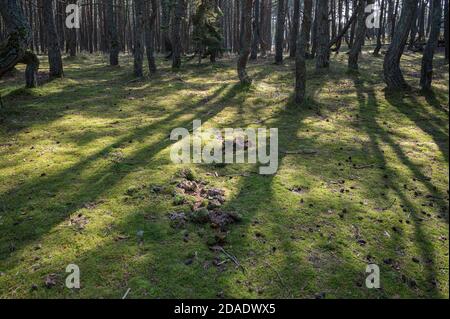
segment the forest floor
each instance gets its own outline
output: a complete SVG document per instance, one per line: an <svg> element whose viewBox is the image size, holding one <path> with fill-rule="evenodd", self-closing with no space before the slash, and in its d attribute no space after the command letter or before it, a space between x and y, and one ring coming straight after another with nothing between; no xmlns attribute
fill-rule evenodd
<svg viewBox="0 0 450 319"><path fill-rule="evenodd" d="M0 111L0 298L99 298L121 298L127 291L130 298L449 298L448 194L449 180L448 67L440 53L436 59L434 94L423 94L417 89L420 75L420 54L406 54L402 62L406 78L416 89L406 94L385 93L382 75L382 60L365 53L359 74L346 73L345 53L333 58L329 73L316 73L309 61L308 103L300 109L292 105L294 61L288 59L283 66L274 66L271 59L248 65L255 84L247 88L237 84L234 60L223 60L213 65L190 63L174 74L167 61L159 60L159 75L151 79L133 80L131 57L121 56L121 67L107 67L107 58L99 55L65 59L65 77L31 90L23 89L23 67L12 77L0 80L0 91L5 105ZM193 119L201 119L206 127L271 127L279 129L280 161L278 172L272 176L258 175L254 165L176 165L171 162L169 133L176 127L192 128ZM222 211L239 213L243 219L229 226L227 235L220 234L208 224L201 224L182 219L191 209L192 197L181 198L177 188L181 168L189 168L193 179L226 192ZM381 269L381 289L366 289L366 265L376 263ZM81 271L81 290L65 288L66 266L77 264ZM47 66L45 57L41 57L44 72Z"/></svg>

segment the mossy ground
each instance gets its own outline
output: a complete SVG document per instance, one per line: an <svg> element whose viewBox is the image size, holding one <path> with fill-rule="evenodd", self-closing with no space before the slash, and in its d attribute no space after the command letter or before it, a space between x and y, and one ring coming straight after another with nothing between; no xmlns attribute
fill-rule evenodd
<svg viewBox="0 0 450 319"><path fill-rule="evenodd" d="M434 94L422 94L417 89L405 94L390 94L385 92L381 74L382 60L365 53L359 74L346 73L345 53L333 58L330 72L317 74L309 61L308 103L301 107L293 106L293 61L289 60L282 66L274 66L271 59L249 65L254 84L248 88L237 85L234 61L225 59L214 65L190 63L174 74L168 62L159 59L159 75L151 79L133 80L131 57L121 56L121 67L110 68L104 56L82 56L65 62L65 77L31 90L23 89L22 68L16 77L2 80L0 90L5 106L0 112L0 298L121 298L130 287L129 298L313 298L318 295L328 298L449 298L448 160L448 68L440 53L435 60ZM172 229L167 213L189 208L174 207L171 191L156 193L150 190L156 185L168 188L180 167L170 162L170 131L177 127L192 128L192 119L201 119L207 127L279 127L281 151L305 149L316 150L316 154L280 154L279 171L271 177L252 174L258 168L250 165L229 165L225 167L190 165L201 179L226 190L226 208L242 213L243 221L231 228L225 247L245 268L245 273L228 260L223 269L212 264L215 255L206 244L213 231L207 226L187 224L186 229ZM418 87L421 56L408 53L402 61L408 82ZM65 289L66 265L76 263L81 269L81 290ZM367 263L377 263L381 269L381 290L365 288ZM52 273L56 279L55 287L46 288L43 281ZM76 222L79 213L86 224L82 230ZM185 265L186 258L193 258L192 264Z"/></svg>

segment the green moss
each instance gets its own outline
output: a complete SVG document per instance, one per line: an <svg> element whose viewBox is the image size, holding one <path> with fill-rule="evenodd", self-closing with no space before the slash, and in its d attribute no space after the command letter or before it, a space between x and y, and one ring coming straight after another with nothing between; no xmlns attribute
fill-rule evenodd
<svg viewBox="0 0 450 319"><path fill-rule="evenodd" d="M255 79L251 87L238 86L234 60L219 61L216 65L192 63L184 66L176 75L170 72L170 63L158 58L161 76L133 82L131 57L120 56L121 68L109 68L107 57L85 55L65 61L65 77L35 89L23 91L23 65L17 77L0 80L0 90L5 106L0 112L0 298L44 297L87 298L92 297L121 298L130 287L129 298L216 298L219 293L231 298L311 298L322 293L328 298L448 298L448 71L441 54L437 56L433 95L423 95L416 91L403 95L386 95L382 78L382 59L365 52L358 74L346 74L345 54L333 58L329 74L315 74L312 60L308 62L308 103L300 109L292 104L293 61L287 60L285 66L275 66L270 59L250 64L248 73ZM201 119L207 127L278 127L280 150L315 150L313 154L280 154L279 170L275 176L259 176L254 165L184 165L195 174L188 179L205 181L212 187L226 189L226 200L221 210L238 213L242 222L231 225L226 237L226 251L234 255L245 268L245 273L227 261L218 269L213 260L226 260L224 256L212 252L207 245L217 243L217 231L206 226L187 222L182 228L173 228L168 216L175 211L191 212L189 206L173 207L173 195L180 177L174 178L181 168L170 161L169 131L177 127L192 128L192 119ZM402 62L407 80L418 87L420 55L406 54ZM381 290L369 290L364 286L366 266L371 261L381 267ZM81 268L81 290L74 291L64 287L65 268L72 262ZM49 289L44 287L45 277L56 273L57 285ZM43 69L47 68L46 57L41 57ZM186 266L186 256L194 260Z"/></svg>

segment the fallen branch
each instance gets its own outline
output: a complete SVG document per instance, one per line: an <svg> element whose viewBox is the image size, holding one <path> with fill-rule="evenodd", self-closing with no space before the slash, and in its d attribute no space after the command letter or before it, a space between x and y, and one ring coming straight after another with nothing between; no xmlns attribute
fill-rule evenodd
<svg viewBox="0 0 450 319"><path fill-rule="evenodd" d="M284 151L283 153L287 155L313 155L318 153L319 152L315 150L311 150L305 149L304 150L288 151Z"/></svg>
<svg viewBox="0 0 450 319"><path fill-rule="evenodd" d="M219 250L224 254L234 263L240 268L241 268L244 273L246 272L245 268L240 264L236 257L227 252L222 248L224 247L220 247Z"/></svg>
<svg viewBox="0 0 450 319"><path fill-rule="evenodd" d="M292 297L292 293L289 287L285 285L285 284L280 274L269 262L265 261L265 264L275 272L282 287L286 289Z"/></svg>
<svg viewBox="0 0 450 319"><path fill-rule="evenodd" d="M128 289L122 298L122 299L126 299L128 295L131 290L131 288L128 288Z"/></svg>

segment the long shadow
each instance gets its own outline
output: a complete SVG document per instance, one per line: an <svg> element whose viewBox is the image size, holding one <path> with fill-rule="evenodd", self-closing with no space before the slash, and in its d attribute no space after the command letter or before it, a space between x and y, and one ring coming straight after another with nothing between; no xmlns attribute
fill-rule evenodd
<svg viewBox="0 0 450 319"><path fill-rule="evenodd" d="M365 119L362 123L370 139L372 152L384 169L386 176L390 176L393 180L399 177L395 169L390 168L380 144L383 143L391 147L399 160L402 164L409 168L416 178L424 184L431 192L435 192L433 185L429 182L421 171L404 153L401 148L383 128L377 123L378 104L374 90L371 86L366 86L361 78L356 77L354 81L357 91L360 108L361 117ZM432 241L424 230L414 204L410 201L404 192L402 187L393 182L389 182L389 186L397 195L401 202L401 206L405 208L410 213L414 228L414 243L418 246L421 255L421 259L425 264L424 269L426 280L427 289L432 297L442 297L436 286L432 284L437 279L437 270L435 266L436 255ZM379 183L383 183L382 178ZM364 95L367 94L367 99Z"/></svg>
<svg viewBox="0 0 450 319"><path fill-rule="evenodd" d="M127 144L131 140L156 132L162 132L169 136L170 130L176 127L189 127L193 119L199 118L204 122L220 113L224 106L224 102L228 102L241 91L239 87L224 85L214 92L208 103L202 102L202 107L195 112L181 104L179 111L169 115L156 123L139 128L71 167L53 176L44 176L27 182L0 195L0 202L5 203L4 209L5 222L0 228L2 234L1 251L2 259L10 257L9 248L10 244L14 242L15 248L13 254L17 254L26 245L42 237L54 226L88 203L93 203L99 200L110 189L126 176L129 171L137 164L141 167L151 162L154 157L171 143L169 139L163 139L144 146L131 155L126 157L119 163L113 162L103 167L86 179L80 181L80 177L94 162L108 154L112 151ZM17 214L25 210L32 209L37 208L31 215L34 219L12 226L17 223ZM67 188L67 180L73 180L73 187ZM32 223L40 227L30 230L29 223ZM179 120L184 115L190 115L189 119ZM56 202L50 198L57 198ZM38 189L41 193L35 194ZM46 196L47 200L40 196ZM62 189L63 184L66 188ZM223 96L218 98L224 92Z"/></svg>
<svg viewBox="0 0 450 319"><path fill-rule="evenodd" d="M449 145L448 122L446 119L437 116L419 107L420 105L415 97L410 94L407 98L400 93L390 93L386 91L385 97L387 101L405 115L421 129L431 137L439 148L443 156L447 163L449 162ZM437 111L443 111L438 109L439 102L433 93L425 95L427 102Z"/></svg>

